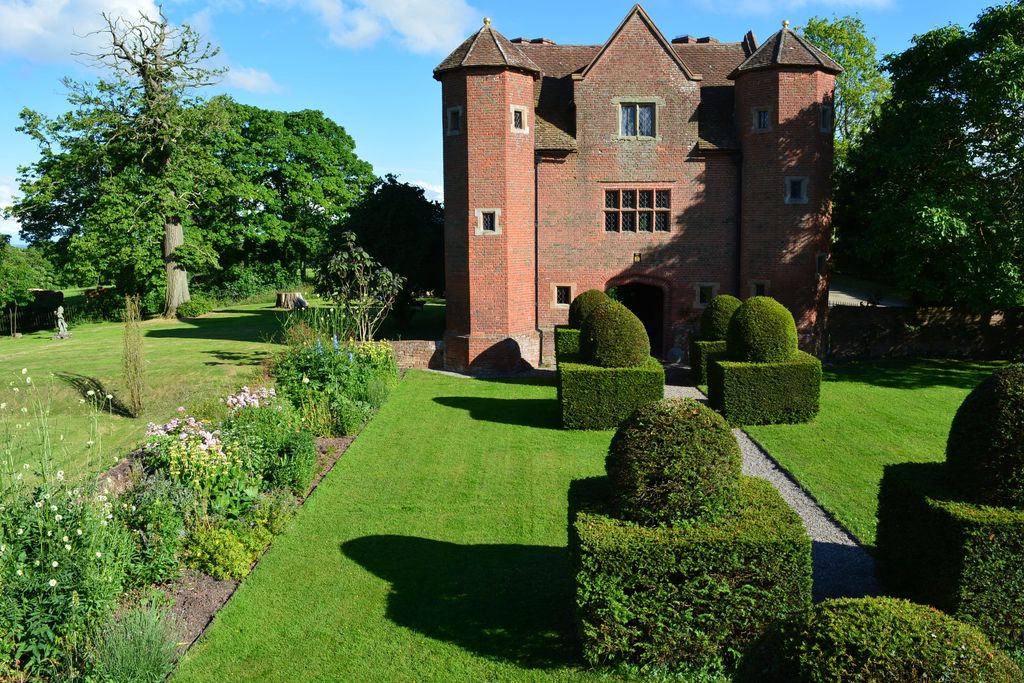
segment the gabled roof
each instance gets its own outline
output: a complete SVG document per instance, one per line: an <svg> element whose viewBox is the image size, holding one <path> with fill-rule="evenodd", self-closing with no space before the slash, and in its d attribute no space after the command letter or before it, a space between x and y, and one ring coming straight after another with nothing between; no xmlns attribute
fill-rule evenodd
<svg viewBox="0 0 1024 683"><path fill-rule="evenodd" d="M593 59L580 74L580 78L585 78L591 70L601 59L610 46L633 18L637 16L644 22L669 57L673 60L688 79L697 81L701 79L700 75L691 73L650 17L640 5L636 3Z"/></svg>
<svg viewBox="0 0 1024 683"><path fill-rule="evenodd" d="M842 67L799 34L789 29L788 22L784 22L783 29L769 38L741 64L728 75L731 80L743 74L756 71L789 66L810 67L820 69L830 73L836 74L842 71Z"/></svg>
<svg viewBox="0 0 1024 683"><path fill-rule="evenodd" d="M471 67L506 67L534 73L540 73L540 69L533 61L501 34L492 28L489 20L485 20L485 24L480 30L465 41L434 69L434 77L438 78L444 72Z"/></svg>

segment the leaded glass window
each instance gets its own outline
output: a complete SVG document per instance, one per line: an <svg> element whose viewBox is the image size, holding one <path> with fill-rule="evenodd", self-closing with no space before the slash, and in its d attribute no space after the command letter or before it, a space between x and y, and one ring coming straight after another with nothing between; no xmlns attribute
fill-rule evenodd
<svg viewBox="0 0 1024 683"><path fill-rule="evenodd" d="M656 106L652 103L622 103L620 107L620 137L656 137Z"/></svg>

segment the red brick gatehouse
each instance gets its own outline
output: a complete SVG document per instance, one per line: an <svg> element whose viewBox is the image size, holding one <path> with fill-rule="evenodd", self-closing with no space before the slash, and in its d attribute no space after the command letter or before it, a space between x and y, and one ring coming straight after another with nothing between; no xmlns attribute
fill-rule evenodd
<svg viewBox="0 0 1024 683"><path fill-rule="evenodd" d="M433 71L442 85L447 319L444 360L449 369L478 371L549 362L553 354L553 326L566 323L568 304L579 291L611 288L646 323L655 356L678 358L702 308L717 293L772 295L794 312L804 346L814 347L827 302L826 268L830 234L830 178L833 161L832 99L839 66L786 25L759 47L752 33L734 43L684 36L668 41L641 7L635 6L603 45L559 45L547 39L506 39L487 22Z"/></svg>

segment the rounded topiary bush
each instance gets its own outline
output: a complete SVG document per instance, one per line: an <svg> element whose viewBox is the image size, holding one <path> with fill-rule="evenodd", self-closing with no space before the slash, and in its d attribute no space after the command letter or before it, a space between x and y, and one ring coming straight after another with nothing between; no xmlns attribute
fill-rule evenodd
<svg viewBox="0 0 1024 683"><path fill-rule="evenodd" d="M609 299L593 309L589 316L583 319L580 330L580 352L586 362L603 367L637 367L645 363L650 354L650 340L642 323L625 305Z"/></svg>
<svg viewBox="0 0 1024 683"><path fill-rule="evenodd" d="M735 680L742 682L788 683L828 681L883 681L897 683L925 681L985 681L990 683L1022 680L1022 671L1007 656L995 648L978 629L958 621L930 607L890 598L832 599L778 623L756 642L742 661Z"/></svg>
<svg viewBox="0 0 1024 683"><path fill-rule="evenodd" d="M700 320L700 340L706 341L726 340L730 321L734 313L743 304L739 299L730 295L720 295L713 298L704 311Z"/></svg>
<svg viewBox="0 0 1024 683"><path fill-rule="evenodd" d="M966 398L955 415L947 441L946 457L951 476L966 497L977 502L989 505L1024 508L1024 365L1012 365L998 371L981 382Z"/></svg>
<svg viewBox="0 0 1024 683"><path fill-rule="evenodd" d="M583 320L589 316L597 306L609 300L609 297L602 291L595 289L590 289L579 294L570 304L568 315L568 327L578 329L581 327Z"/></svg>
<svg viewBox="0 0 1024 683"><path fill-rule="evenodd" d="M748 299L737 309L730 320L727 336L727 349L730 359L745 362L778 362L788 360L795 356L798 350L796 325L791 313L772 297L756 296Z"/></svg>
<svg viewBox="0 0 1024 683"><path fill-rule="evenodd" d="M715 411L692 399L665 399L640 407L619 427L611 443L606 464L615 507L620 517L646 524L672 523L693 518L710 517L726 508L737 490L741 469L741 452L736 440L723 418Z"/></svg>

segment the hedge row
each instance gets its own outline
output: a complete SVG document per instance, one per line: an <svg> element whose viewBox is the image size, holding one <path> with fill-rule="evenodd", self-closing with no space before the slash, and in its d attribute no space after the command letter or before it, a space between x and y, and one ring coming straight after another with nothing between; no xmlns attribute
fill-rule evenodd
<svg viewBox="0 0 1024 683"><path fill-rule="evenodd" d="M691 373L693 384L697 386L708 384L708 368L714 360L728 360L727 342L723 340L709 341L694 340L690 345L690 357Z"/></svg>
<svg viewBox="0 0 1024 683"><path fill-rule="evenodd" d="M711 406L720 412L730 423L739 425L807 422L814 418L819 409L820 385L822 373L821 364L818 359L804 352L798 352L791 360L768 363L752 363L720 360L711 363L708 369L709 401Z"/></svg>
<svg viewBox="0 0 1024 683"><path fill-rule="evenodd" d="M558 365L558 396L561 406L563 427L567 429L614 429L639 406L661 399L664 395L665 373L660 363L652 357L648 357L645 363L638 367L606 368L579 362L579 356L563 359Z"/></svg>
<svg viewBox="0 0 1024 683"><path fill-rule="evenodd" d="M906 463L886 467L879 491L877 550L879 575L890 592L901 597L932 605L983 630L995 643L1019 659L1024 655L1024 510L983 506L959 501L943 463Z"/></svg>
<svg viewBox="0 0 1024 683"><path fill-rule="evenodd" d="M576 480L570 490L570 551L576 586L577 615L584 657L592 666L626 664L648 670L704 669L718 672L734 666L737 653L780 617L809 607L811 599L811 543L798 516L766 481L743 477L733 509L712 522L673 528L643 526L609 516L607 479Z"/></svg>
<svg viewBox="0 0 1024 683"><path fill-rule="evenodd" d="M556 364L561 362L561 360L579 354L580 348L580 330L578 329L562 325L554 327L555 352Z"/></svg>

